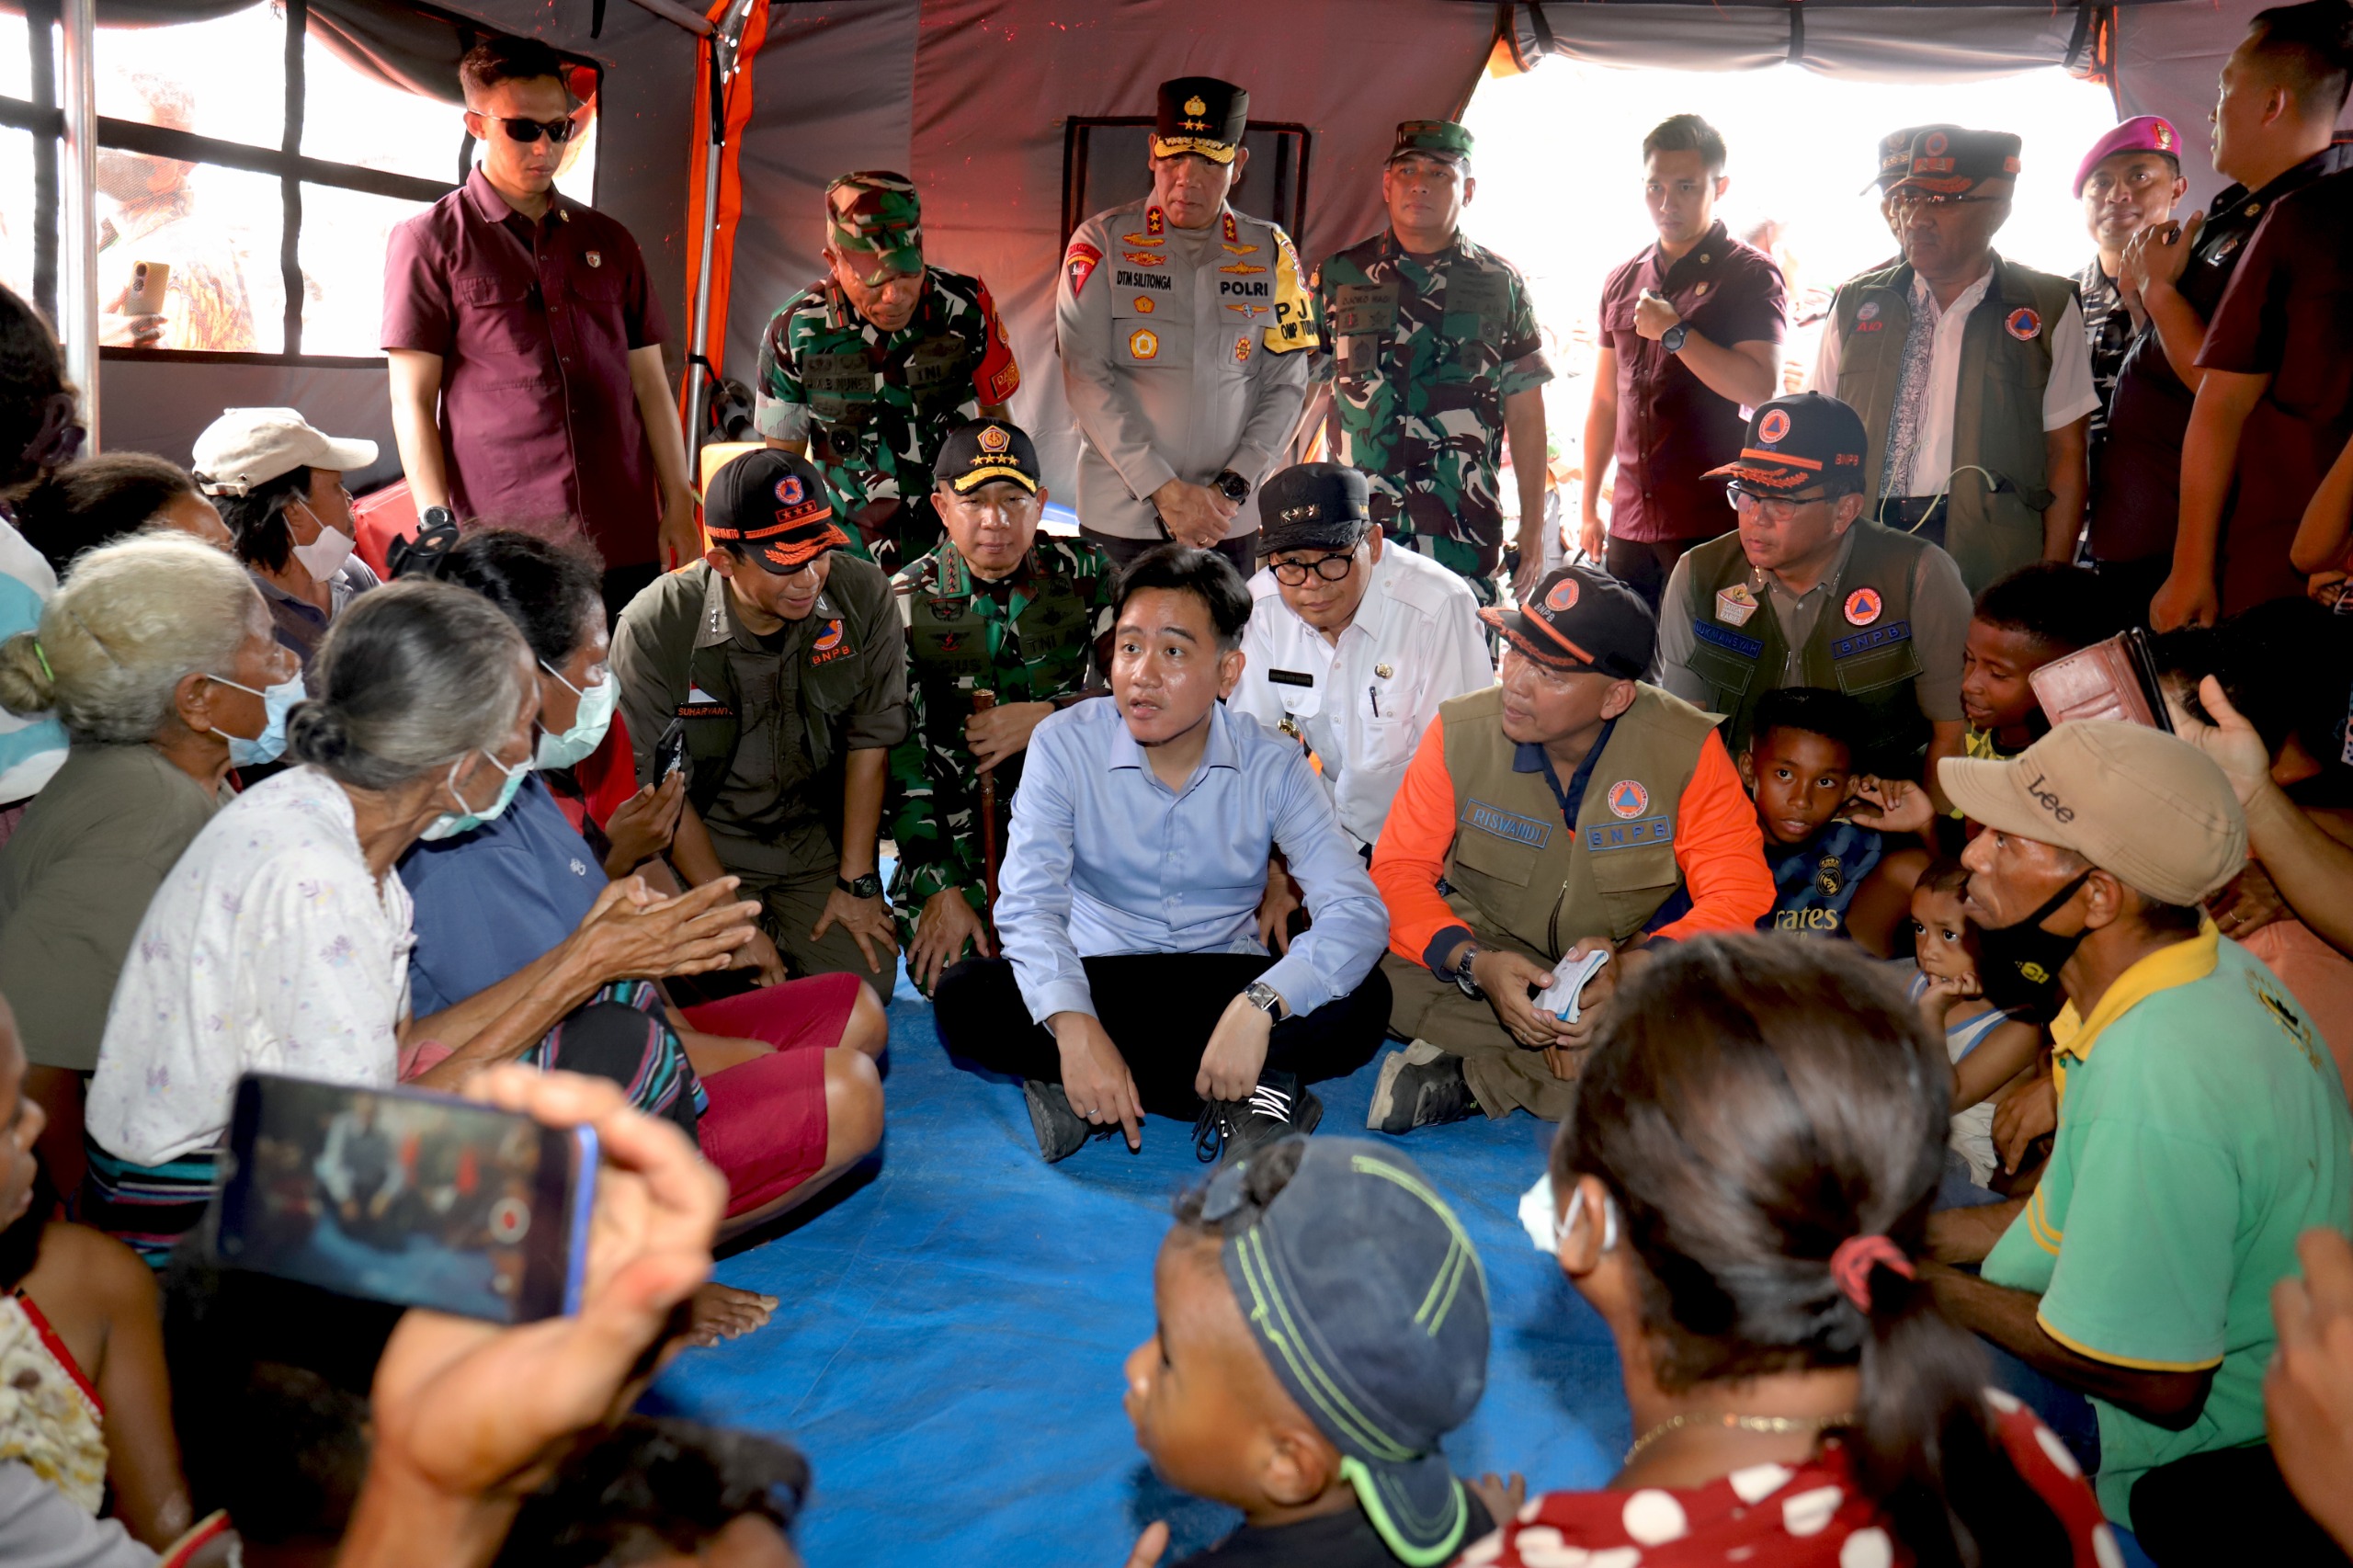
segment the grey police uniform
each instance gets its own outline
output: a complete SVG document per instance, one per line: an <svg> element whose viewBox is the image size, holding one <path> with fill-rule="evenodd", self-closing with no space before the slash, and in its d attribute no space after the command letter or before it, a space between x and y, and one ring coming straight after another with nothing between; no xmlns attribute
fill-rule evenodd
<svg viewBox="0 0 2353 1568"><path fill-rule="evenodd" d="M1206 229L1180 230L1150 200L1097 213L1073 233L1058 282L1056 320L1065 392L1083 436L1077 475L1077 511L1088 532L1145 541L1165 537L1150 495L1171 477L1203 484L1229 468L1256 486L1278 464L1304 404L1315 331L1296 250L1279 225L1225 209ZM1229 523L1227 539L1239 539L1258 528L1255 498Z"/></svg>

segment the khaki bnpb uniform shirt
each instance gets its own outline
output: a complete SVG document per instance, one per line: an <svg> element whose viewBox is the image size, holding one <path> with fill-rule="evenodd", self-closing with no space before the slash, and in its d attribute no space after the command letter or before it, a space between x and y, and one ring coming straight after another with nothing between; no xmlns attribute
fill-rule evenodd
<svg viewBox="0 0 2353 1568"><path fill-rule="evenodd" d="M1171 477L1203 484L1229 467L1256 486L1279 464L1304 404L1315 325L1295 249L1279 226L1228 210L1204 230L1179 230L1149 200L1099 213L1078 226L1067 248L1057 289L1056 320L1065 392L1083 436L1077 478L1077 512L1086 529L1120 538L1150 540L1165 537L1149 496ZM1255 503L1246 503L1228 526L1228 538L1245 537L1258 528Z"/></svg>

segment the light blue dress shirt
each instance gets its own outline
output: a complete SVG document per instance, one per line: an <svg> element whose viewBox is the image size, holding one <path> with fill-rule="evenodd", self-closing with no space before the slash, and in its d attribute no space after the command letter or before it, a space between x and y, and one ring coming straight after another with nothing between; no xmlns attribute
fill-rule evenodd
<svg viewBox="0 0 2353 1568"><path fill-rule="evenodd" d="M1172 790L1153 772L1114 699L1081 702L1043 721L1033 733L1013 810L995 914L1003 947L1031 1017L1041 1024L1059 1011L1096 1014L1082 958L1145 953L1266 953L1256 926L1271 848L1281 848L1314 922L1263 975L1293 1014L1305 1014L1353 992L1378 960L1389 936L1385 907L1300 746L1222 705L1212 710L1203 759L1182 790Z"/></svg>

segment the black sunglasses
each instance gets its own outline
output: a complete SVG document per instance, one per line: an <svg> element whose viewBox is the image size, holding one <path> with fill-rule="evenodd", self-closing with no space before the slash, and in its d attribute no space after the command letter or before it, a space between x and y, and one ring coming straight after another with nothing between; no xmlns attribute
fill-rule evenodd
<svg viewBox="0 0 2353 1568"><path fill-rule="evenodd" d="M543 133L553 144L562 145L568 142L579 128L569 117L545 121L525 118L483 116L502 127L506 136L515 142L527 143L537 142Z"/></svg>

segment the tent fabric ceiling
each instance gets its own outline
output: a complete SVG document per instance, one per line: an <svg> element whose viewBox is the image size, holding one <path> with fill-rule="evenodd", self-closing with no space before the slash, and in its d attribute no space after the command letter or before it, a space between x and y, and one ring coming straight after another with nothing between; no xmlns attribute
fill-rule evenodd
<svg viewBox="0 0 2353 1568"><path fill-rule="evenodd" d="M1630 0L1626 3L1589 4L1524 0L1512 7L1512 48L1524 64L1551 53L1610 66L1711 71L1755 70L1786 62L1855 80L1967 80L2070 62L2088 28L2085 8L2075 5L1956 4L1892 5L1881 0L1727 0L1700 6L1685 0Z"/></svg>

